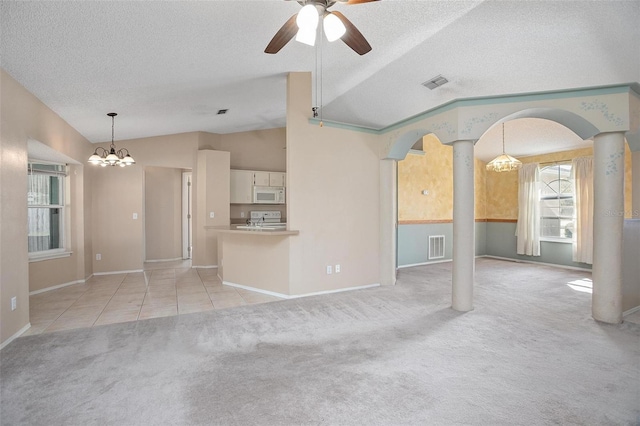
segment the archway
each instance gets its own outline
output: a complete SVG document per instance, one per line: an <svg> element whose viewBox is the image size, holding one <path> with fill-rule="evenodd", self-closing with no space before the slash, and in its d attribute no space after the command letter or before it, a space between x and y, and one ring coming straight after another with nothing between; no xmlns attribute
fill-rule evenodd
<svg viewBox="0 0 640 426"><path fill-rule="evenodd" d="M388 160L400 160L404 158L417 138L429 133L434 133L436 128L448 130L442 143L454 145L454 159L456 144L461 157L473 156L473 145L489 128L506 121L522 118L536 118L554 121L570 129L583 139L593 138L601 148L600 153L595 155L596 159L602 159L607 156L614 159L609 166L620 182L607 184L606 189L600 188L600 200L606 199L608 193L621 193L623 186L621 181L624 168L620 155L620 146L624 154L624 130L618 130L628 124L622 118L600 108L603 117L594 119L589 107L591 104L604 105L600 99L589 104L582 100L565 98L542 102L533 99L529 108L525 102L510 102L506 99L491 105L453 107L439 114L432 111L422 119L416 119L400 130L396 128L389 136L383 163ZM620 312L620 262L615 260L621 258L616 246L620 247L622 224L603 217L599 224L600 233L596 232L601 240L602 246L606 246L613 253L599 255L603 258L611 260L606 267L611 267L617 270L612 284L602 284L614 289L605 291L605 299L613 300L611 304L616 305L615 311ZM462 167L454 168L453 175L458 174L458 180L465 182L465 188L470 188L473 194L473 166L469 172L469 161L465 159L466 163L464 174L460 175ZM472 300L473 272L467 265L462 277L463 284L468 290L466 294L467 301ZM602 316L596 313L597 309L594 301L594 318L609 322L619 322L619 314L610 312ZM469 227L469 216L473 223L473 204L464 204L466 229L474 229ZM473 232L467 232L457 243L468 247L474 245ZM610 202L623 209L622 198L616 195ZM614 229L613 236L601 232L606 227ZM389 241L389 236L382 233L381 242ZM456 269L454 264L454 295L456 287ZM470 303L465 303L465 310L473 309ZM604 175L604 166L600 165L600 174ZM466 251L463 257L473 257ZM390 170L385 170L388 177ZM393 233L394 241L397 234ZM381 219L386 220L384 214Z"/></svg>

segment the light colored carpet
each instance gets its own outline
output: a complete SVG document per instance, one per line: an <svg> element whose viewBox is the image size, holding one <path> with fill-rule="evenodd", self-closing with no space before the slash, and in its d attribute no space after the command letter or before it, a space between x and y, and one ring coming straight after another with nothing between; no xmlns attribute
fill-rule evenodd
<svg viewBox="0 0 640 426"><path fill-rule="evenodd" d="M461 314L450 309L450 263L401 270L398 286L233 308L225 310L19 338L1 351L1 425L144 425L187 424L260 425L547 425L623 425L640 423L640 326L629 322L614 326L597 323L590 318L590 294L578 292L565 285L570 281L591 277L588 273L479 258L476 271L475 311Z"/></svg>

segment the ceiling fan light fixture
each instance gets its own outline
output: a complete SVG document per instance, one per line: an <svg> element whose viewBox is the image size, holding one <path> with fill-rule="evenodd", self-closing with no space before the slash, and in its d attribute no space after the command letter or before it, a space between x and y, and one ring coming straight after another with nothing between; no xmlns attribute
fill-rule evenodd
<svg viewBox="0 0 640 426"><path fill-rule="evenodd" d="M297 25L300 30L311 30L315 31L318 25L319 17L319 13L314 4L306 4L300 11L297 16L296 21Z"/></svg>
<svg viewBox="0 0 640 426"><path fill-rule="evenodd" d="M328 13L323 20L323 24L324 32L329 42L335 41L341 38L346 32L346 28L342 21L338 17L332 13Z"/></svg>
<svg viewBox="0 0 640 426"><path fill-rule="evenodd" d="M296 41L306 44L310 46L314 46L316 38L316 28L312 29L300 28L296 35Z"/></svg>

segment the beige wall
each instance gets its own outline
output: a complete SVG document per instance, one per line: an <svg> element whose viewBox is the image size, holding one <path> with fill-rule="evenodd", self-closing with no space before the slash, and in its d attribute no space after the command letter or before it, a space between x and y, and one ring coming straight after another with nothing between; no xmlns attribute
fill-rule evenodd
<svg viewBox="0 0 640 426"><path fill-rule="evenodd" d="M230 152L230 163L232 169L277 171L282 172L286 171L286 129L281 128L267 130L251 131L217 135L203 134L199 148Z"/></svg>
<svg viewBox="0 0 640 426"><path fill-rule="evenodd" d="M198 218L198 214L204 210L196 208L198 204L198 149L208 151L228 149L229 163L238 168L285 171L281 165L286 153L282 148L282 128L265 131L247 132L225 135L197 132L127 140L116 140L116 147L126 147L138 163L121 174L107 172L108 168L95 168L92 185L108 191L125 188L130 192L116 203L110 202L103 197L94 198L93 207L92 227L96 232L93 241L93 268L98 273L141 269L144 258L144 224L146 219L143 215L144 170L147 166L193 170L192 202L193 218L193 250L194 266L212 266L216 264L217 245L203 233L203 226L212 222L207 218ZM228 200L226 209L216 208L216 218L228 222L229 210ZM113 227L110 232L100 228L106 221ZM97 253L102 255L102 261L94 260ZM137 211L139 219L135 222L132 218ZM204 193L210 192L211 188L203 187ZM252 153L256 156L253 161L249 158ZM107 147L108 142L97 145ZM253 207L247 206L244 210L249 211Z"/></svg>
<svg viewBox="0 0 640 426"><path fill-rule="evenodd" d="M274 236L235 234L224 233L218 237L222 242L225 271L221 275L225 282L242 285L287 295L289 294L289 246L291 237L285 236ZM250 264L246 263L250 258Z"/></svg>
<svg viewBox="0 0 640 426"><path fill-rule="evenodd" d="M370 134L310 124L308 120L311 112L311 73L291 73L288 78L287 91L287 163L288 196L287 213L289 228L301 231L299 235L290 237L290 294L302 294L379 283L379 179L380 167L378 137ZM326 265L341 264L342 272L338 274L326 275Z"/></svg>
<svg viewBox="0 0 640 426"><path fill-rule="evenodd" d="M108 273L122 271L140 270L143 268L145 239L144 234L145 223L144 198L144 172L147 167L161 167L192 170L196 169L197 148L200 136L198 132L120 141L116 139L116 146L128 149L136 161L136 165L124 168L114 167L94 167L92 187L95 194L101 194L93 197L92 221L93 239L93 268L95 273ZM193 194L197 192L197 180L193 178ZM99 253L102 258L99 262L94 256ZM133 213L138 213L138 219L133 219ZM197 214L194 208L194 221ZM98 145L106 147L108 143ZM194 252L198 249L194 243Z"/></svg>
<svg viewBox="0 0 640 426"><path fill-rule="evenodd" d="M273 129L225 134L219 134L202 133L199 148L230 152L230 165L232 169L286 172L286 128ZM235 204L230 206L230 215L232 223L244 223L249 216L249 212L253 210L276 210L282 213L283 221L286 221L286 206L259 206L248 204Z"/></svg>
<svg viewBox="0 0 640 426"><path fill-rule="evenodd" d="M145 207L144 211L145 225L145 260L162 260L182 258L182 169L159 167L145 167Z"/></svg>
<svg viewBox="0 0 640 426"><path fill-rule="evenodd" d="M71 257L29 264L27 250L27 211L26 198L28 153L27 142L30 137L81 163L91 154L91 146L88 141L11 77L8 73L0 68L0 284L0 344L29 324L29 291L84 279L91 271L87 267L85 256L86 247L91 245L91 235L85 232L85 224L82 219L87 213L87 205L90 201L90 192L86 188L88 180L85 166L72 166L69 182L71 204L69 213L72 221L70 229L70 250L74 252ZM17 297L17 309L11 312L10 303L11 297Z"/></svg>
<svg viewBox="0 0 640 426"><path fill-rule="evenodd" d="M229 208L230 198L230 152L207 150L198 150L197 155L197 178L199 183L197 191L197 200L194 210L198 212L193 226L194 244L197 243L198 250L194 250L192 264L196 266L205 267L217 266L218 256L218 249L217 232L205 228L211 226L222 226L230 224ZM210 212L214 212L214 218L210 217Z"/></svg>

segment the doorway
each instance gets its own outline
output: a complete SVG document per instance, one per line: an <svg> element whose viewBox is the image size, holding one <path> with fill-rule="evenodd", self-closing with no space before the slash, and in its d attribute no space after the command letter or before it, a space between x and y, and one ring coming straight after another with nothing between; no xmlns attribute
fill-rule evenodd
<svg viewBox="0 0 640 426"><path fill-rule="evenodd" d="M147 166L145 172L145 262L152 262L173 261L191 259L191 219L192 215L191 204L192 197L191 190L191 170L176 168Z"/></svg>
<svg viewBox="0 0 640 426"><path fill-rule="evenodd" d="M183 259L192 259L192 208L191 204L192 196L192 172L188 171L183 171L182 176L182 253Z"/></svg>

